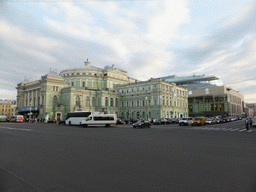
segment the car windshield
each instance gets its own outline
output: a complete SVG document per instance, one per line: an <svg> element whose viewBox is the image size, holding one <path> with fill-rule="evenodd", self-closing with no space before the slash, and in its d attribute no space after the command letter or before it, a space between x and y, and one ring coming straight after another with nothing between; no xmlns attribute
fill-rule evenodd
<svg viewBox="0 0 256 192"><path fill-rule="evenodd" d="M189 118L183 118L180 120L187 120Z"/></svg>
<svg viewBox="0 0 256 192"><path fill-rule="evenodd" d="M213 119L206 119L206 121L211 121Z"/></svg>
<svg viewBox="0 0 256 192"><path fill-rule="evenodd" d="M201 118L195 118L195 120L201 120Z"/></svg>

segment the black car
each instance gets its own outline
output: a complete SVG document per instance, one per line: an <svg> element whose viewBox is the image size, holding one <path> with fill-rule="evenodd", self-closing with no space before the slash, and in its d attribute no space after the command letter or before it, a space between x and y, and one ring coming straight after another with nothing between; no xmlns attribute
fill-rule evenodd
<svg viewBox="0 0 256 192"><path fill-rule="evenodd" d="M142 120L138 120L137 122L133 124L133 128L150 128L151 127L151 123L148 121Z"/></svg>
<svg viewBox="0 0 256 192"><path fill-rule="evenodd" d="M60 126L61 124L65 125L66 123L65 124L66 119L62 119L64 120L60 120L58 123Z"/></svg>
<svg viewBox="0 0 256 192"><path fill-rule="evenodd" d="M160 125L161 124L161 120L156 120L152 123L155 125Z"/></svg>
<svg viewBox="0 0 256 192"><path fill-rule="evenodd" d="M54 119L50 119L46 122L49 123L56 123L56 120Z"/></svg>

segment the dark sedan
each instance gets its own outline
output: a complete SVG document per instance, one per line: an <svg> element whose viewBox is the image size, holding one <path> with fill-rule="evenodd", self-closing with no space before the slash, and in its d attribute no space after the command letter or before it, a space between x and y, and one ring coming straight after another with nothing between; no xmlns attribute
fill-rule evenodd
<svg viewBox="0 0 256 192"><path fill-rule="evenodd" d="M148 121L142 120L138 120L137 122L133 124L133 128L150 128L151 127L151 123Z"/></svg>

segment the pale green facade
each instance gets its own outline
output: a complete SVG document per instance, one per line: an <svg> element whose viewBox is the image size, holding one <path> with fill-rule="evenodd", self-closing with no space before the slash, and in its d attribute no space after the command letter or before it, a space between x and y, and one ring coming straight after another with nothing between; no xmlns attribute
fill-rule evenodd
<svg viewBox="0 0 256 192"><path fill-rule="evenodd" d="M36 80L31 82L23 82L17 85L17 112L26 116L30 113L30 109L34 116L38 116L43 118L48 114L50 118L55 118L59 120L65 118L66 113L80 110L85 111L104 111L108 113L116 113L119 117L130 118L142 118L146 119L153 118L166 118L188 116L188 98L187 89L158 79L151 79L147 81L141 82L127 76L127 72L116 68L108 66L103 69L91 66L88 60L83 67L70 69L62 71L59 75L55 74L49 74L42 76L40 80Z"/></svg>

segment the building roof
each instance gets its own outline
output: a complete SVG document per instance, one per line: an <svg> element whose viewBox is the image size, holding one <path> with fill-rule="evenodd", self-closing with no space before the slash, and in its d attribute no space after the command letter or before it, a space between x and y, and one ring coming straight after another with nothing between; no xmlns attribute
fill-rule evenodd
<svg viewBox="0 0 256 192"><path fill-rule="evenodd" d="M97 67L91 66L82 66L82 67L67 69L60 72L61 73L66 72L71 71L69 72L74 71L103 71L103 69Z"/></svg>
<svg viewBox="0 0 256 192"><path fill-rule="evenodd" d="M7 101L0 101L0 104L12 104Z"/></svg>
<svg viewBox="0 0 256 192"><path fill-rule="evenodd" d="M208 76L202 75L198 76L192 75L194 76L179 77L175 76L171 76L163 77L162 79L169 82L172 82L180 84L181 83L187 83L197 81L206 81L219 80L219 78L215 76Z"/></svg>

